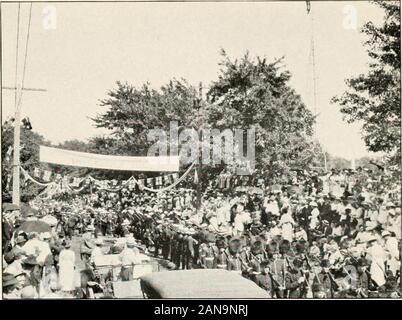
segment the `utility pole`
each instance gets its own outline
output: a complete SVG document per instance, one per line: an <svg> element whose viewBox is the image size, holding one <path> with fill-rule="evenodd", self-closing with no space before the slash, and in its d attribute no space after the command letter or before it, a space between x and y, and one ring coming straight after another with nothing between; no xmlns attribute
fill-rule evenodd
<svg viewBox="0 0 402 320"><path fill-rule="evenodd" d="M196 192L197 198L196 204L196 208L197 214L198 214L201 207L202 197L202 146L203 142L202 141L203 137L202 136L202 130L200 127L197 132L198 132L198 163L196 166L198 180ZM199 97L197 100L197 106L198 110L197 111L199 112L201 106L202 94L202 83L200 83L199 86Z"/></svg>
<svg viewBox="0 0 402 320"><path fill-rule="evenodd" d="M18 65L19 67L18 59L19 55L20 13L20 4L18 4L17 29L15 72L15 83L14 87L2 87L2 89L9 90L14 90L15 115L14 120L14 125L13 170L13 187L12 198L13 204L20 206L20 133L21 111L21 103L23 91L46 91L45 89L29 88L24 87L28 52L28 48L32 11L32 1L30 4L28 25L26 37L26 41L24 58L22 80L20 85L18 82Z"/></svg>
<svg viewBox="0 0 402 320"><path fill-rule="evenodd" d="M14 126L14 133L13 156L13 183L12 200L13 204L20 206L20 133L21 111L21 100L15 105ZM11 90L15 90L17 96L21 96L21 91L46 91L45 89L33 88L23 88L19 85L16 87L2 87L2 89Z"/></svg>

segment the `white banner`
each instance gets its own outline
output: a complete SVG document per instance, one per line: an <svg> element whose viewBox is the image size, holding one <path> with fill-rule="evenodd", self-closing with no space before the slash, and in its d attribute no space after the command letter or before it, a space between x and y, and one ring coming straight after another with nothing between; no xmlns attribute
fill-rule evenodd
<svg viewBox="0 0 402 320"><path fill-rule="evenodd" d="M166 156L150 157L140 157L118 156L103 155L88 153L59 149L50 147L40 146L40 161L43 162L63 165L114 170L137 171L156 171L161 172L170 171L179 171L179 156L165 157Z"/></svg>

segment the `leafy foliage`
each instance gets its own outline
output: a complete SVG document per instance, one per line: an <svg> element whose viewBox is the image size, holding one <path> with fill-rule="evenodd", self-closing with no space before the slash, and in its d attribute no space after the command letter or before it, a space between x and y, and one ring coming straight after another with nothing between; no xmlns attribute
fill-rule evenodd
<svg viewBox="0 0 402 320"><path fill-rule="evenodd" d="M50 142L46 141L43 136L39 135L39 134L27 129L25 126L21 126L20 145L20 154L21 166L27 171L31 171L35 168L43 167L44 169L48 167L43 164L41 165L39 161L39 145L50 145ZM2 196L3 202L11 201L13 160L13 145L14 141L13 139L14 129L12 125L3 125L2 130L1 157L2 157ZM21 178L20 185L24 186L21 190L21 200L24 202L29 200L36 196L39 192L43 188L31 183L24 183L23 176L21 173Z"/></svg>
<svg viewBox="0 0 402 320"><path fill-rule="evenodd" d="M383 8L385 13L385 20L381 26L376 26L371 22L366 23L361 31L369 37L365 43L368 54L371 59L368 73L359 75L346 81L350 89L342 95L333 98L332 102L339 106L345 118L349 123L361 121L363 125L363 137L369 150L375 152L382 151L392 154L395 162L400 164L400 126L401 122L400 91L400 2L381 1L375 3Z"/></svg>
<svg viewBox="0 0 402 320"><path fill-rule="evenodd" d="M313 155L309 150L313 148L312 139L314 118L312 114L306 107L297 93L287 84L291 76L289 71L283 69L283 58L270 63L258 57L252 60L247 52L240 60L230 60L226 53L222 51L223 59L220 64L221 68L218 80L213 83L207 95L208 99L207 107L208 122L212 127L221 129L228 128L248 129L254 126L256 130L256 169L267 173L268 177L272 179L279 179L281 175L287 173L291 167L307 165Z"/></svg>

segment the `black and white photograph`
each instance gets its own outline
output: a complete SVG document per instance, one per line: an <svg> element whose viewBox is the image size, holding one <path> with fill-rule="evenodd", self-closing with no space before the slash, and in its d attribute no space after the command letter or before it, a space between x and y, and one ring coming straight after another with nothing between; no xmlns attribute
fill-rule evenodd
<svg viewBox="0 0 402 320"><path fill-rule="evenodd" d="M1 1L1 140L2 300L168 299L173 300L241 299L260 300L339 300L350 299L401 300L401 108L400 1L243 1L239 2L111 1L23 1ZM221 305L209 314L248 316L248 305L237 301L235 305ZM195 310L164 308L162 303L153 314L187 317ZM208 314L208 307L201 306L201 314Z"/></svg>

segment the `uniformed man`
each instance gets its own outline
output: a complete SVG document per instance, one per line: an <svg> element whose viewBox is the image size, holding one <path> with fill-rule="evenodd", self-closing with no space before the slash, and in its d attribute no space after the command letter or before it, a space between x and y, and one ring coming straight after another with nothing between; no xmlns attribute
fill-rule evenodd
<svg viewBox="0 0 402 320"><path fill-rule="evenodd" d="M122 265L120 276L122 281L129 281L133 279L133 269L136 264L140 263L139 255L139 251L136 247L136 243L134 238L128 238L127 240L126 247L120 254Z"/></svg>
<svg viewBox="0 0 402 320"><path fill-rule="evenodd" d="M303 270L302 271L303 262L300 258L295 258L292 263L292 266L288 270L285 277L285 284L287 292L287 297L295 299L300 298L305 298L307 291L307 285L305 276Z"/></svg>
<svg viewBox="0 0 402 320"><path fill-rule="evenodd" d="M285 284L286 267L284 259L280 256L279 250L272 253L272 257L269 264L270 274L272 279L273 291L273 297L282 298L284 298Z"/></svg>
<svg viewBox="0 0 402 320"><path fill-rule="evenodd" d="M261 262L267 260L268 258L263 242L258 238L256 240L251 243L251 245L250 249L245 255L245 260L247 264L248 269L247 272L247 277L249 277L252 281L256 274L262 273L261 272L261 265L260 267Z"/></svg>
<svg viewBox="0 0 402 320"><path fill-rule="evenodd" d="M272 279L269 273L270 273L269 266L269 261L266 260L261 262L260 266L261 270L261 273L255 275L254 280L256 284L267 292L272 299L273 295L273 286Z"/></svg>
<svg viewBox="0 0 402 320"><path fill-rule="evenodd" d="M214 245L216 240L214 234L210 233L207 233L203 242L200 246L199 249L199 259L200 267L206 269L213 269L215 266L215 256Z"/></svg>
<svg viewBox="0 0 402 320"><path fill-rule="evenodd" d="M228 257L225 251L226 247L226 243L225 239L223 237L216 239L216 243L213 248L215 253L216 260L215 258L215 266L217 269L221 269L226 270L227 268Z"/></svg>
<svg viewBox="0 0 402 320"><path fill-rule="evenodd" d="M335 294L339 287L333 278L332 274L330 272L330 264L329 260L324 259L321 263L321 271L314 277L313 284L313 292L314 298L334 298Z"/></svg>
<svg viewBox="0 0 402 320"><path fill-rule="evenodd" d="M171 244L173 233L170 229L168 225L165 225L162 230L162 253L163 259L168 260L170 256L171 248Z"/></svg>
<svg viewBox="0 0 402 320"><path fill-rule="evenodd" d="M242 246L240 238L236 237L233 237L229 242L228 248L226 249L227 257L228 257L227 270L235 272L241 274L243 270L247 267L246 263L242 260L240 253Z"/></svg>
<svg viewBox="0 0 402 320"><path fill-rule="evenodd" d="M193 269L193 266L195 262L195 246L197 245L197 241L194 239L193 235L195 234L195 230L191 227L187 232L187 236L184 241L185 243L185 269Z"/></svg>

